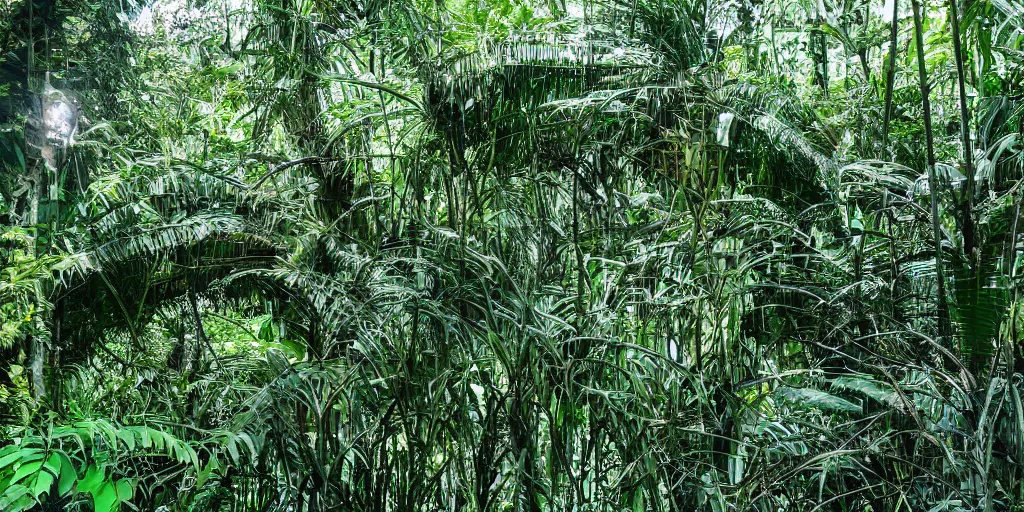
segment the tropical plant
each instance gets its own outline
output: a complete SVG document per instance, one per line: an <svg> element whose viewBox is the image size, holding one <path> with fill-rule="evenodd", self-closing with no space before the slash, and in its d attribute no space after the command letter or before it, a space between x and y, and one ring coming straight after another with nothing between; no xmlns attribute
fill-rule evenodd
<svg viewBox="0 0 1024 512"><path fill-rule="evenodd" d="M283 0L44 3L14 0L0 8L0 400L0 510L192 511L449 510L1012 510L1023 498L1024 419L1019 287L1022 156L1019 5L1012 2L784 2L695 0L410 2Z"/></svg>

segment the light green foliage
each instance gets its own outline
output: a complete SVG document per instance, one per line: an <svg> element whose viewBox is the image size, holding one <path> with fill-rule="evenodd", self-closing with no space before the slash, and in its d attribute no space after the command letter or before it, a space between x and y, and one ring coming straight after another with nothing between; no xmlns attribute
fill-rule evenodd
<svg viewBox="0 0 1024 512"><path fill-rule="evenodd" d="M219 442L200 448L209 454L209 462L202 463L193 446L164 430L151 427L118 427L105 420L77 421L73 425L53 426L44 434L29 430L22 432L17 441L0 450L0 487L5 489L0 499L5 511L31 510L38 504L57 499L89 500L96 512L122 510L122 504L132 501L139 477L124 475L133 471L130 467L163 459L181 468L185 475L200 475L205 480L211 472L219 469L217 458L222 451ZM235 436L228 435L223 438L236 464L238 460Z"/></svg>
<svg viewBox="0 0 1024 512"><path fill-rule="evenodd" d="M35 258L33 254L33 240L23 229L9 228L0 233L0 242L2 249L3 277L0 281L0 348L11 347L29 333L45 334L45 325L42 320L50 306L46 299L48 287L53 286L50 282L50 270L48 266L51 261Z"/></svg>

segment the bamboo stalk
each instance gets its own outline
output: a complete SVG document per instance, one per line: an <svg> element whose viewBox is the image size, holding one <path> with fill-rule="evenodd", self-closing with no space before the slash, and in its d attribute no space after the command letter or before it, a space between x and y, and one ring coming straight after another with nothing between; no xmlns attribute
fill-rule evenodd
<svg viewBox="0 0 1024 512"><path fill-rule="evenodd" d="M956 68L960 115L961 133L964 155L964 173L966 177L963 198L960 205L964 251L968 258L972 269L975 265L979 256L975 254L975 229L973 217L974 174L973 157L973 151L970 130L970 115L966 97L964 64L959 21L958 6L956 0L949 0L949 12L953 45L953 54Z"/></svg>
<svg viewBox="0 0 1024 512"><path fill-rule="evenodd" d="M890 34L890 47L888 59L888 66L886 83L884 117L882 136L882 147L883 152L888 146L888 141L891 118L894 87L896 71L896 54L898 42L899 0L893 0L893 10Z"/></svg>
<svg viewBox="0 0 1024 512"><path fill-rule="evenodd" d="M935 160L934 141L930 108L930 87L926 68L920 0L912 0L917 58L920 86L922 96L923 116L926 144L927 167L931 212L931 221L933 234L937 288L937 316L940 338L950 335L949 313L945 290L945 276L941 242L942 238L939 219L938 204L938 182L935 170Z"/></svg>

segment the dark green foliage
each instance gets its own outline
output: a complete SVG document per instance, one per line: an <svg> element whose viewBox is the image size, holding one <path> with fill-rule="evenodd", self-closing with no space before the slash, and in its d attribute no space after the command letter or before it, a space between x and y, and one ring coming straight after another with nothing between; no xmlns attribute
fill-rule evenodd
<svg viewBox="0 0 1024 512"><path fill-rule="evenodd" d="M969 3L961 16L964 76L947 72L954 59L945 7L925 4L919 32L912 33L909 6L897 14L896 68L889 81L887 29L879 1L788 5L759 2L319 2L26 3L19 0L0 9L0 372L0 510L304 511L705 510L1010 510L1023 496L1024 418L1018 260L1021 247L1020 8L1015 2ZM967 89L969 122L960 123L959 78ZM884 126L887 87L893 93L890 123ZM53 119L59 100L68 105L68 119ZM970 187L964 157L978 170Z"/></svg>

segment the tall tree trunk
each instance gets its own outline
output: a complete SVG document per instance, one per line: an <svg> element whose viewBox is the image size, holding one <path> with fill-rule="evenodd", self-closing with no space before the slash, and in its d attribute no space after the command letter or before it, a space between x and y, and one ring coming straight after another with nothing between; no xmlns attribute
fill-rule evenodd
<svg viewBox="0 0 1024 512"><path fill-rule="evenodd" d="M973 157L973 152L970 129L970 116L966 97L964 64L959 21L958 6L956 0L949 0L949 12L953 45L953 54L956 68L961 122L961 133L964 155L964 168L965 180L963 197L960 204L961 214L961 225L964 250L972 269L978 264L979 255L975 254L976 236L973 215L974 176Z"/></svg>
<svg viewBox="0 0 1024 512"><path fill-rule="evenodd" d="M31 335L28 340L30 344L30 371L32 394L36 401L46 397L46 387L44 374L46 357L47 353L44 339L37 335ZM24 169L28 172L31 186L27 203L28 209L28 227L32 230L34 250L38 251L38 220L39 200L41 184L41 174L37 170L39 165L29 165L30 169ZM30 91L35 57L34 50L35 43L34 32L34 2L29 2L29 26L28 57L26 63L26 75ZM27 146L23 150L23 154L28 155Z"/></svg>
<svg viewBox="0 0 1024 512"><path fill-rule="evenodd" d="M924 128L925 132L927 167L931 208L931 218L935 256L935 262L937 286L937 317L940 337L944 338L950 335L949 313L945 289L945 277L942 246L941 247L942 236L939 219L938 206L938 190L939 186L935 170L935 159L934 144L930 106L930 88L926 69L920 1L912 0L913 15L914 19L916 49L920 87L922 97Z"/></svg>
<svg viewBox="0 0 1024 512"><path fill-rule="evenodd" d="M896 57L898 42L899 0L893 0L893 9L890 33L890 49L888 59L888 64L886 84L884 115L882 138L883 142L882 147L883 152L887 149L892 111L893 96L896 73Z"/></svg>

